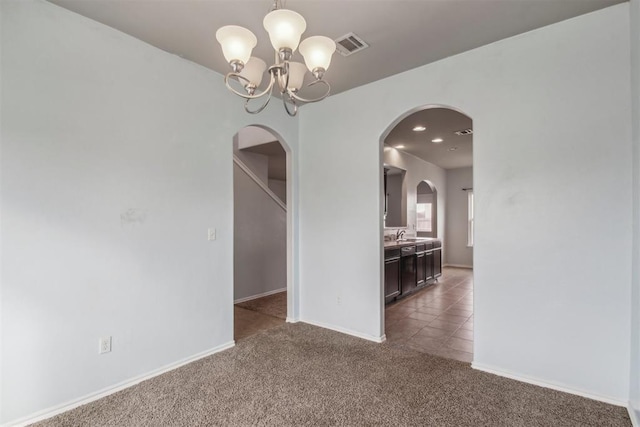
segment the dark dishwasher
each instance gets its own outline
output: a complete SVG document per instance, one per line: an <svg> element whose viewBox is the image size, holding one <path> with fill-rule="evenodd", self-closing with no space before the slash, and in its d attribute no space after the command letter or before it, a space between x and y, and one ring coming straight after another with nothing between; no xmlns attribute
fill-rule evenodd
<svg viewBox="0 0 640 427"><path fill-rule="evenodd" d="M413 291L417 286L416 250L415 246L401 247L401 272L402 280L401 278L402 289L401 294L405 295Z"/></svg>

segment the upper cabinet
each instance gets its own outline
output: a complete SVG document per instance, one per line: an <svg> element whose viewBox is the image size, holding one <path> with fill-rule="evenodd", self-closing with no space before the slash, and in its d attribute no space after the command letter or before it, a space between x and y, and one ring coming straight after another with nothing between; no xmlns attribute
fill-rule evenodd
<svg viewBox="0 0 640 427"><path fill-rule="evenodd" d="M405 178L406 176L406 170L386 165L384 167L384 182L385 204L385 227L407 227L407 195Z"/></svg>

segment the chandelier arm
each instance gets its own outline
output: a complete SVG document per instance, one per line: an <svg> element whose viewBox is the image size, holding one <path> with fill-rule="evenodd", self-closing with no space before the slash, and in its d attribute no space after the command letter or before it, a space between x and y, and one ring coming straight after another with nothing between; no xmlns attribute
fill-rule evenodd
<svg viewBox="0 0 640 427"><path fill-rule="evenodd" d="M244 108L247 113L253 114L257 114L263 111L267 106L272 98L273 86L274 85L271 85L271 89L269 91L269 95L266 99L266 101L256 110L250 110L249 107L249 103L251 99L246 99L245 101Z"/></svg>
<svg viewBox="0 0 640 427"><path fill-rule="evenodd" d="M296 100L303 103L311 103L318 102L326 98L330 93L331 88L329 83L324 80L316 80L305 86L310 87L320 83L326 85L326 92L321 97L310 99L303 98L299 96L291 91L288 91L288 95L292 100Z"/></svg>
<svg viewBox="0 0 640 427"><path fill-rule="evenodd" d="M273 76L271 79L268 87L261 93L251 95L244 93L239 92L230 85L229 81L233 76L239 80L237 81L243 80L249 83L249 81L238 73L232 73L228 73L225 77L225 84L228 89L235 94L247 100L260 98L265 95L271 93L274 83Z"/></svg>
<svg viewBox="0 0 640 427"><path fill-rule="evenodd" d="M281 94L288 92L289 80L290 73L289 72L289 63L290 62L286 61L282 64L280 64L282 68L274 69L278 75L277 79ZM284 78L284 86L282 81ZM282 73L283 73L284 71L284 77Z"/></svg>
<svg viewBox="0 0 640 427"><path fill-rule="evenodd" d="M283 93L283 94L282 98L284 107L288 115L292 117L296 116L298 110L298 106L295 101L295 99L291 97L289 93L287 92L288 93ZM286 101L286 96L288 96L290 100L294 107L292 112L290 109Z"/></svg>

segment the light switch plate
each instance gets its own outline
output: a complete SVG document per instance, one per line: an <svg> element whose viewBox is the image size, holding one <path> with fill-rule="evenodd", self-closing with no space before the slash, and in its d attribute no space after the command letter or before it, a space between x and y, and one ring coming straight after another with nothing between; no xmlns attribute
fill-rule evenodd
<svg viewBox="0 0 640 427"><path fill-rule="evenodd" d="M209 228L208 231L208 239L209 241L213 241L216 240L216 229L214 228Z"/></svg>

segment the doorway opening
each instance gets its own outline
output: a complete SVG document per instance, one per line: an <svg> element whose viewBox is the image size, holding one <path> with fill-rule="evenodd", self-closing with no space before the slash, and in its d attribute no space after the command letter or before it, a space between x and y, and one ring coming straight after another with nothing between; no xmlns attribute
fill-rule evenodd
<svg viewBox="0 0 640 427"><path fill-rule="evenodd" d="M282 325L287 319L291 287L289 270L291 265L291 221L288 206L291 196L290 151L284 140L271 130L260 126L249 126L240 130L233 138L234 270L234 340L241 340L260 331Z"/></svg>
<svg viewBox="0 0 640 427"><path fill-rule="evenodd" d="M382 210L383 262L381 316L386 338L390 344L471 363L473 357L473 228L474 224L473 167L473 127L471 118L452 108L433 105L414 109L404 114L389 126L381 138Z"/></svg>
<svg viewBox="0 0 640 427"><path fill-rule="evenodd" d="M416 228L417 236L420 237L437 238L437 190L435 186L427 180L423 180L418 185L416 191L417 196L416 209Z"/></svg>

